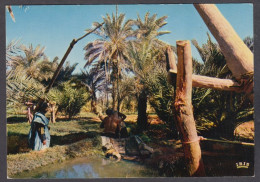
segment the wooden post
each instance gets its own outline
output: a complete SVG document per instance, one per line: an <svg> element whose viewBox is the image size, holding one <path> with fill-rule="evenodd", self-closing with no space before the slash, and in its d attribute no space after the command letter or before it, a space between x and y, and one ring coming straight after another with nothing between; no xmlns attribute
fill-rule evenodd
<svg viewBox="0 0 260 182"><path fill-rule="evenodd" d="M173 50L172 51L171 46L168 46L165 53L166 59L166 68L168 72L167 78L168 82L174 86L174 90L176 86L177 67L175 57ZM174 92L175 94L175 89Z"/></svg>
<svg viewBox="0 0 260 182"><path fill-rule="evenodd" d="M27 107L27 113L28 123L31 123L33 119L32 108L33 110L33 103L29 101L27 102L25 102L25 104Z"/></svg>
<svg viewBox="0 0 260 182"><path fill-rule="evenodd" d="M51 119L50 119L52 123L56 123L56 113L57 109L56 106L56 102L54 101L52 102L50 102L51 110Z"/></svg>
<svg viewBox="0 0 260 182"><path fill-rule="evenodd" d="M167 65L167 71L172 70L172 71L176 71L177 73L177 67L174 53L172 49L171 50L171 46L168 46L166 50L166 54L164 55L166 55Z"/></svg>
<svg viewBox="0 0 260 182"><path fill-rule="evenodd" d="M193 113L191 100L192 90L192 60L190 42L188 41L177 41L177 47L178 63L177 70L178 68L177 77L177 83L175 104L175 108L177 116L178 127L180 131L181 138L183 145L185 158L187 163L188 175L191 176L205 176L205 172L202 160L201 153L199 137L198 137L195 124Z"/></svg>
<svg viewBox="0 0 260 182"><path fill-rule="evenodd" d="M253 54L240 38L230 24L225 18L214 4L194 4L195 7L207 26L217 41L226 59L228 67L231 71L233 76L240 82L243 76L247 74L252 73L254 70ZM252 103L253 103L253 96L254 98L253 89L253 82L247 82L251 84L244 84L244 90L248 93L246 93Z"/></svg>

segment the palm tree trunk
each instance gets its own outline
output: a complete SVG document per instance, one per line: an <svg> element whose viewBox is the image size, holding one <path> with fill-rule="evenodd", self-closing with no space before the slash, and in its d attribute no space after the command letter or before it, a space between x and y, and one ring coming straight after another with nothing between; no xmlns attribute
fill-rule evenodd
<svg viewBox="0 0 260 182"><path fill-rule="evenodd" d="M192 103L191 104L192 96L192 61L191 50L189 41L177 41L178 66L176 96L175 101L175 105L174 103L177 118L177 122L179 131L183 146L185 159L186 159L188 176L205 176L205 173L201 155L200 143L197 133L193 114Z"/></svg>
<svg viewBox="0 0 260 182"><path fill-rule="evenodd" d="M115 110L116 110L116 84L115 80L112 80L112 109Z"/></svg>
<svg viewBox="0 0 260 182"><path fill-rule="evenodd" d="M96 102L97 102L95 95L91 101L91 111L96 114L97 114L97 109L96 104L97 106Z"/></svg>
<svg viewBox="0 0 260 182"><path fill-rule="evenodd" d="M117 81L118 69L117 64L117 60L116 62L114 59L113 64L112 70L113 68L112 75L112 80L111 78L112 82L112 107L114 111L117 109L117 97L118 93L117 92L117 86L118 88L117 83L118 83Z"/></svg>
<svg viewBox="0 0 260 182"><path fill-rule="evenodd" d="M147 128L148 124L148 120L146 111L147 109L147 95L144 89L140 94L138 98L138 114L137 123L137 127L139 131L140 132L141 132Z"/></svg>
<svg viewBox="0 0 260 182"><path fill-rule="evenodd" d="M250 50L240 38L232 27L229 23L214 4L194 4L195 7L213 35L217 41L226 59L228 67L231 71L233 76L240 82L243 75L254 72L253 54ZM250 84L245 84L245 88L244 90L248 92L247 94L252 103L254 94L252 93L253 87L253 82L250 82Z"/></svg>

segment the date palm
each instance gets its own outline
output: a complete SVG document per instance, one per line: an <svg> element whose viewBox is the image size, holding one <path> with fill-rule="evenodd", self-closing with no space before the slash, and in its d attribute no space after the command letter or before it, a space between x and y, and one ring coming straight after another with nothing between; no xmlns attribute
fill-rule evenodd
<svg viewBox="0 0 260 182"><path fill-rule="evenodd" d="M147 109L147 103L148 99L149 89L147 85L148 80L149 80L156 68L160 66L160 59L162 59L161 52L162 54L162 50L153 47L151 43L147 41L140 44L135 43L135 45L131 44L129 50L131 57L130 62L131 60L131 68L134 73L135 77L135 91L138 104L137 108L138 110L138 116L137 121L138 129L140 132L146 129L148 125L148 120L146 111Z"/></svg>
<svg viewBox="0 0 260 182"><path fill-rule="evenodd" d="M12 6L8 5L7 4L6 8L10 15L14 23L16 21L15 18L12 8ZM22 5L18 7L25 9L25 10L29 7L27 6Z"/></svg>
<svg viewBox="0 0 260 182"><path fill-rule="evenodd" d="M23 103L29 100L36 100L41 97L45 98L44 91L44 86L43 82L49 79L53 73L57 66L56 61L50 62L47 58L44 53L44 48L38 46L34 49L32 45L28 47L21 45L16 41L12 41L7 45L6 54L6 66L7 64L6 72L7 102L10 109L15 105L19 107L23 106Z"/></svg>
<svg viewBox="0 0 260 182"><path fill-rule="evenodd" d="M88 100L91 100L91 110L92 112L97 114L97 92L102 93L106 89L106 85L105 74L104 70L97 65L86 71L82 71L82 73L76 77L79 79L82 85L86 87L90 95L89 96Z"/></svg>
<svg viewBox="0 0 260 182"><path fill-rule="evenodd" d="M103 17L104 25L99 29L94 32L99 38L94 41L87 44L84 49L85 51L85 59L87 60L85 66L91 65L93 62L97 62L99 64L104 64L106 73L107 81L112 69L111 81L113 86L112 88L113 107L115 110L116 106L115 102L116 98L116 86L119 79L121 70L125 68L124 67L128 59L127 42L128 44L129 40L133 35L132 24L133 26L133 20L128 20L124 22L125 18L125 14L120 14L118 17L113 14L112 13L112 17L107 14L106 17ZM93 23L94 26L99 23Z"/></svg>
<svg viewBox="0 0 260 182"><path fill-rule="evenodd" d="M22 45L20 46L20 50L24 55L21 54L17 54L12 56L8 59L7 60L7 65L10 66L6 69L16 70L19 66L25 70L27 76L29 76L41 82L41 81L50 79L53 73L57 67L57 60L56 58L51 62L44 53L45 48L39 45L34 48L31 44L29 47Z"/></svg>
<svg viewBox="0 0 260 182"><path fill-rule="evenodd" d="M138 27L135 32L137 39L130 44L129 53L130 51L131 58L130 58L132 69L136 77L136 94L138 102L138 115L137 124L140 131L145 130L148 125L147 112L146 114L147 105L148 89L146 83L147 79L148 79L152 72L162 59L163 51L163 47L167 45L158 39L158 36L170 33L169 31L160 31L161 28L167 24L166 20L167 16L164 16L157 19L156 14L149 16L151 14L147 13L144 18L144 22L138 15L137 21L136 19L135 24Z"/></svg>
<svg viewBox="0 0 260 182"><path fill-rule="evenodd" d="M159 30L167 24L167 22L165 21L167 18L167 16L163 16L157 19L157 15L155 14L154 14L151 16L149 16L150 14L148 11L145 15L144 20L141 19L139 15L135 21L135 24L137 27L135 34L138 40L146 40L153 41L153 44L157 46L163 45L164 43L159 40L158 37L162 35L164 35L170 33L170 31L161 31Z"/></svg>
<svg viewBox="0 0 260 182"><path fill-rule="evenodd" d="M127 73L123 73L122 75L121 73L121 79L119 87L118 100L118 107L120 112L121 108L122 103L127 97L130 98L135 96L135 81L136 81L134 77L127 75Z"/></svg>

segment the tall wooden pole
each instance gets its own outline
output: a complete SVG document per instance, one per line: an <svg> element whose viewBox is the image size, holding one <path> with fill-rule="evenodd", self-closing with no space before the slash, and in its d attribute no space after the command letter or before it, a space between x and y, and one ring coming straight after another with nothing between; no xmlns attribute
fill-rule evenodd
<svg viewBox="0 0 260 182"><path fill-rule="evenodd" d="M177 77L175 105L175 111L176 111L178 127L183 145L186 162L187 163L188 173L189 176L205 176L205 172L204 167L202 160L200 144L199 138L197 134L193 113L191 99L192 101L192 60L190 42L188 41L177 41L177 54L178 56Z"/></svg>
<svg viewBox="0 0 260 182"><path fill-rule="evenodd" d="M77 42L82 39L96 30L104 24L104 22L98 25L98 26L91 30L81 37L77 39L73 39L68 48L62 59L55 72L52 78L50 83L47 87L45 91L45 93L48 93L50 89L53 85L56 79L59 74L62 67L66 59L70 53L72 49Z"/></svg>
<svg viewBox="0 0 260 182"><path fill-rule="evenodd" d="M253 73L254 69L253 54L237 34L230 24L225 18L214 4L193 4L209 29L217 41L226 59L228 67L231 71L233 76L239 81L243 82L245 88L244 89L252 103L254 98L253 89L253 81L246 82L246 80L252 80ZM243 76L251 73L251 76L246 79L243 79Z"/></svg>
<svg viewBox="0 0 260 182"><path fill-rule="evenodd" d="M49 84L46 88L44 92L45 94L49 92L49 91L52 87L56 79L60 72L63 65L71 51L76 43L87 36L95 31L102 26L103 26L104 22L100 24L93 29L89 31L85 34L84 35L77 39L73 39L70 44L67 50L62 59L53 75L53 76ZM43 98L40 98L36 106L35 111L38 111L44 100Z"/></svg>

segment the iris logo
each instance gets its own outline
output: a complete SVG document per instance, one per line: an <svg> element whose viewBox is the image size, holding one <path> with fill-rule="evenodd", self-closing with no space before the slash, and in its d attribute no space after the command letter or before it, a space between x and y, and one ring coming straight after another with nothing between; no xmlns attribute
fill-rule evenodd
<svg viewBox="0 0 260 182"><path fill-rule="evenodd" d="M249 163L247 162L237 162L236 165L237 168L249 168Z"/></svg>

